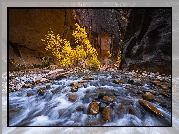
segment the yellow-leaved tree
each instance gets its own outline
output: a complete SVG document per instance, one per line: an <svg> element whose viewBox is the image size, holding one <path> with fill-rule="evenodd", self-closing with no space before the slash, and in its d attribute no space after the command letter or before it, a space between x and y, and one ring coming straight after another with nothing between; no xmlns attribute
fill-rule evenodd
<svg viewBox="0 0 179 134"><path fill-rule="evenodd" d="M120 50L116 58L115 59L115 65L116 63L119 67L120 65L122 56L121 58L121 52ZM109 50L108 53L108 59L112 60L113 57L112 52L111 54Z"/></svg>
<svg viewBox="0 0 179 134"><path fill-rule="evenodd" d="M45 39L41 39L44 43L46 45L45 49L48 51L51 51L53 55L57 58L59 66L65 67L80 66L83 64L85 64L87 68L92 68L96 69L99 68L100 64L99 59L98 61L97 54L98 56L96 49L91 46L89 39L88 41L87 34L85 28L81 28L76 22L76 28L72 35L75 39L76 47L74 48L71 47L70 42L65 39L62 39L59 34L56 35L52 32L54 31L48 31L48 33L49 34L45 35Z"/></svg>

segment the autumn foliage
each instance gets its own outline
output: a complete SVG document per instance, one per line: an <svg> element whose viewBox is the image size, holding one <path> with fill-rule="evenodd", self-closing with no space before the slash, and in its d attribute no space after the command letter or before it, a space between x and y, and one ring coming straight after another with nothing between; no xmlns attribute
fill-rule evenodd
<svg viewBox="0 0 179 134"><path fill-rule="evenodd" d="M62 39L59 34L56 35L52 32L54 31L48 31L48 33L49 34L45 35L45 39L41 39L44 43L46 47L45 46L46 51L51 51L53 55L57 58L59 66L64 67L72 67L77 66L79 67L83 65L88 68L95 68L95 69L99 68L100 64L100 63L97 58L97 54L98 56L96 49L91 46L89 39L88 41L87 34L85 28L81 28L77 23L75 24L76 28L72 35L74 37L76 46L75 48L72 48L70 42L65 39Z"/></svg>

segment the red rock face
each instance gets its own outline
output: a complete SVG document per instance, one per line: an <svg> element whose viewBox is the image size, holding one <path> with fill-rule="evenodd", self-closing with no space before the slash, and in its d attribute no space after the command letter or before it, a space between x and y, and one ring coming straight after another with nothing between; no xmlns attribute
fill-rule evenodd
<svg viewBox="0 0 179 134"><path fill-rule="evenodd" d="M17 62L24 65L24 61L27 64L39 64L41 63L40 58L49 55L53 60L56 64L56 59L52 56L51 52L49 52L45 50L45 46L41 40L45 38L45 34L47 34L50 29L55 33L53 34L59 34L60 36L65 35L64 38L65 38L70 41L72 36L71 35L73 31L74 28L75 30L75 21L74 21L70 10L58 9L10 9L9 12L9 40L13 43L19 43L18 45L12 44L11 43L10 48L9 59L13 59ZM17 56L17 51L19 51L21 58ZM53 61L52 64L54 64ZM66 35L65 33L66 30Z"/></svg>

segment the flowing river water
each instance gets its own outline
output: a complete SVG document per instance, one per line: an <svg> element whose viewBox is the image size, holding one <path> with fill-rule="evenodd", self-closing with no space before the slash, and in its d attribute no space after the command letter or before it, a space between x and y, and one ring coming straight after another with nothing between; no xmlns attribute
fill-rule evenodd
<svg viewBox="0 0 179 134"><path fill-rule="evenodd" d="M2 122L3 134L15 133L24 133L26 134L37 133L41 134L52 133L101 133L102 132L107 134L110 133L125 133L123 134L136 133L148 134L150 133L157 134L161 133L164 134L177 133L179 126L179 112L178 108L179 98L178 88L179 84L179 76L172 77L172 114L170 108L163 107L152 100L151 104L157 108L166 116L165 119L159 117L149 112L141 106L140 106L138 102L141 98L140 91L152 89L157 91L161 89L144 82L141 86L136 86L132 84L127 83L117 84L113 82L113 79L118 78L118 79L125 78L126 80L132 78L133 80L132 72L127 72L129 73L119 75L118 73L111 72L104 72L106 73L93 74L89 76L95 78L94 79L84 84L79 88L77 92L71 93L71 83L81 81L85 77L89 75L80 77L73 75L67 78L56 80L50 83L46 83L41 85L37 85L32 88L24 88L19 91L9 93L9 109L11 109L9 115L9 126L59 126L57 127L11 127L7 127L7 94L6 79L4 76L2 99ZM101 98L99 98L100 93L103 93L105 90L105 95L111 95L115 97L114 102L106 105L112 109L111 116L111 122L102 122L102 113L100 112L96 115L88 114L89 103L95 100L98 104L101 102ZM173 127L156 127L152 128L148 127L107 127L110 126L171 126L171 122ZM50 88L45 90L44 94L42 96L37 94L37 89L46 87L48 84ZM115 112L123 103L124 107L123 113L119 115ZM96 127L59 127L62 126L107 126L102 128ZM69 100L69 96L74 93L77 97L74 102ZM131 106L136 110L135 114L128 113ZM127 87L133 88L133 91L127 89ZM170 102L170 98L164 97L169 102ZM154 96L159 99L158 95ZM29 97L26 93L30 93ZM24 78L29 79L25 77Z"/></svg>
<svg viewBox="0 0 179 134"><path fill-rule="evenodd" d="M151 85L145 81L142 85L138 86L124 82L119 84L113 83L114 78L130 80L129 79L133 78L132 72L121 74L113 72L102 72L104 73L92 74L89 76L94 78L94 79L83 84L79 87L77 92L71 92L71 83L81 81L84 77L88 77L89 75L81 77L74 75L48 83L27 88L24 88L18 91L9 93L9 126L59 126L57 127L7 127L7 92L6 73L3 77L2 102L2 122L3 134L14 133L59 133L84 133L89 130L89 133L126 133L126 134L135 132L136 133L155 133L153 134L162 133L177 133L179 126L179 113L178 109L179 95L178 93L179 79L178 75L172 78L172 109L164 107L153 101L150 103L157 108L166 116L165 119L156 116L139 105L138 101L142 99L139 91L152 89L157 91L161 89ZM88 113L89 104L94 100L99 104L102 100L99 96L101 92L105 92L105 95L109 95L114 96L114 102L105 105L111 108L111 122L102 122L102 113L100 112L96 115L92 115ZM109 127L108 126L171 126L172 123L172 127ZM46 87L48 85L49 87L42 96L36 93L38 89ZM85 127L81 128L77 127L59 127L61 126L107 126L101 128L97 127ZM121 114L115 113L123 103L124 109ZM129 107L132 106L136 110L136 114L129 113ZM70 101L69 96L72 94L78 96L74 101ZM16 79L28 79L31 77L23 76ZM127 87L133 88L133 91L127 89ZM170 101L170 99L165 97L166 100ZM36 76L32 75L32 77L38 77L38 75ZM31 93L28 97L27 93ZM155 95L156 99L159 95ZM172 60L178 60L177 58Z"/></svg>

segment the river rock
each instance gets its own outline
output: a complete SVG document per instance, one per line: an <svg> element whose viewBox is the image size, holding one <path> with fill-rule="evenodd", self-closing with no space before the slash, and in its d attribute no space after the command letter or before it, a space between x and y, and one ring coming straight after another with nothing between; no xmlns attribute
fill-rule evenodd
<svg viewBox="0 0 179 134"><path fill-rule="evenodd" d="M113 83L118 84L120 83L120 80L119 79L115 79L114 78Z"/></svg>
<svg viewBox="0 0 179 134"><path fill-rule="evenodd" d="M156 81L151 81L151 83L153 83L155 85L160 86L161 84L162 83L158 80L154 80Z"/></svg>
<svg viewBox="0 0 179 134"><path fill-rule="evenodd" d="M33 93L31 92L27 92L27 96L29 97L33 95Z"/></svg>
<svg viewBox="0 0 179 134"><path fill-rule="evenodd" d="M77 92L78 90L78 82L74 82L70 85L72 86L71 91L72 92Z"/></svg>
<svg viewBox="0 0 179 134"><path fill-rule="evenodd" d="M29 88L33 85L29 83L30 84L25 84L24 86L25 88Z"/></svg>
<svg viewBox="0 0 179 134"><path fill-rule="evenodd" d="M77 107L76 110L77 111L84 111L85 109L86 108L82 105L81 105Z"/></svg>
<svg viewBox="0 0 179 134"><path fill-rule="evenodd" d="M165 92L161 92L160 94L168 98L171 96L169 93Z"/></svg>
<svg viewBox="0 0 179 134"><path fill-rule="evenodd" d="M48 89L52 87L50 85L46 85L46 89Z"/></svg>
<svg viewBox="0 0 179 134"><path fill-rule="evenodd" d="M87 78L83 78L83 80L94 80L94 78L92 77L85 77Z"/></svg>
<svg viewBox="0 0 179 134"><path fill-rule="evenodd" d="M134 80L134 85L138 86L142 86L142 84L141 80L136 80L135 82Z"/></svg>
<svg viewBox="0 0 179 134"><path fill-rule="evenodd" d="M160 87L164 90L169 90L169 87L166 85L160 85Z"/></svg>
<svg viewBox="0 0 179 134"><path fill-rule="evenodd" d="M154 90L143 90L144 93L149 92L154 95L156 95L158 93Z"/></svg>
<svg viewBox="0 0 179 134"><path fill-rule="evenodd" d="M80 81L78 82L80 83L86 83L90 80L82 80Z"/></svg>
<svg viewBox="0 0 179 134"><path fill-rule="evenodd" d="M156 115L160 117L165 118L165 115L159 110L151 104L148 102L143 100L139 100L139 104L146 109Z"/></svg>
<svg viewBox="0 0 179 134"><path fill-rule="evenodd" d="M55 78L55 80L57 80L62 79L68 77L64 74L57 74Z"/></svg>
<svg viewBox="0 0 179 134"><path fill-rule="evenodd" d="M142 95L143 99L150 101L154 100L154 95L149 92L146 92L146 93Z"/></svg>
<svg viewBox="0 0 179 134"><path fill-rule="evenodd" d="M72 92L77 92L78 90L78 88L73 88L72 86L71 91Z"/></svg>
<svg viewBox="0 0 179 134"><path fill-rule="evenodd" d="M69 101L74 102L77 100L78 96L75 94L69 94L68 97L69 97Z"/></svg>
<svg viewBox="0 0 179 134"><path fill-rule="evenodd" d="M63 115L64 114L66 110L64 109L60 109L59 111L59 115Z"/></svg>
<svg viewBox="0 0 179 134"><path fill-rule="evenodd" d="M111 109L109 107L105 107L102 112L102 117L105 122L111 122Z"/></svg>
<svg viewBox="0 0 179 134"><path fill-rule="evenodd" d="M137 111L135 109L135 107L134 109L131 105L129 108L129 113L135 115L136 115Z"/></svg>
<svg viewBox="0 0 179 134"><path fill-rule="evenodd" d="M97 102L94 101L90 103L89 106L89 114L95 115L99 113L99 106Z"/></svg>
<svg viewBox="0 0 179 134"><path fill-rule="evenodd" d="M9 87L9 92L14 92L15 90L15 88Z"/></svg>
<svg viewBox="0 0 179 134"><path fill-rule="evenodd" d="M105 103L109 103L114 102L114 97L112 96L105 96L102 98Z"/></svg>
<svg viewBox="0 0 179 134"><path fill-rule="evenodd" d="M44 92L45 88L41 88L37 90L37 94L40 96L43 96L45 91Z"/></svg>
<svg viewBox="0 0 179 134"><path fill-rule="evenodd" d="M118 117L121 117L125 112L125 107L122 105L119 106L119 107L114 110L115 114L117 114Z"/></svg>
<svg viewBox="0 0 179 134"><path fill-rule="evenodd" d="M128 80L128 84L134 84L134 80L130 79Z"/></svg>
<svg viewBox="0 0 179 134"><path fill-rule="evenodd" d="M124 105L133 105L133 100L123 100L121 103Z"/></svg>

